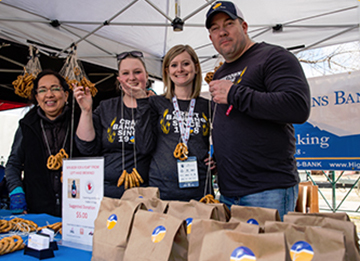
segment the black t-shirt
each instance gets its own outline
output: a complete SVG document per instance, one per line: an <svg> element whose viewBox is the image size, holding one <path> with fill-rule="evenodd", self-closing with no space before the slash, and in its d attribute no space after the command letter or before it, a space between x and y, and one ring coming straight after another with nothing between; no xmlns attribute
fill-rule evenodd
<svg viewBox="0 0 360 261"><path fill-rule="evenodd" d="M176 145L181 141L180 136L180 130L177 118L175 114L173 105L171 101L162 96L151 96L150 98L142 99L138 99L138 115L139 119L137 131L142 132L142 134L137 136L143 139L136 144L145 152L152 152L152 159L149 172L149 186L159 187L161 199L168 200L176 200L187 201L191 199L198 200L204 196L205 182L207 170L204 160L208 156L209 148L209 135L210 131L209 118L209 101L199 96L196 100L191 126L190 137L188 143L189 156L196 156L199 176L199 187L193 188L179 188L177 166L177 160L173 155ZM186 122L188 115L190 100L178 100L180 110L182 119Z"/></svg>
<svg viewBox="0 0 360 261"><path fill-rule="evenodd" d="M310 96L309 87L302 69L297 59L294 55L283 48L263 43L258 43L249 48L239 59L231 63L225 63L215 72L214 79L226 79L234 83L228 94L228 103L234 106L228 117L226 114L229 104L216 105L213 127L213 137L215 158L217 162L220 193L227 196L242 196L271 189L292 187L299 182L295 158L295 141L293 123L302 123L307 120L310 110Z"/></svg>

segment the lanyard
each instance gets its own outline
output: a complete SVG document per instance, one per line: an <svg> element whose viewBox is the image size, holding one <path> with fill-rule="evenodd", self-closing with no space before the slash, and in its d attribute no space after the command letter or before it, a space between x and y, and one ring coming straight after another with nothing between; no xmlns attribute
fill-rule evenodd
<svg viewBox="0 0 360 261"><path fill-rule="evenodd" d="M180 111L178 103L176 96L174 96L172 100L175 111L179 124L181 136L183 142L187 147L187 143L189 139L190 131L190 127L192 120L196 100L194 99L195 98L191 99L190 105L187 122L186 123L186 128L184 128L184 124L180 114Z"/></svg>

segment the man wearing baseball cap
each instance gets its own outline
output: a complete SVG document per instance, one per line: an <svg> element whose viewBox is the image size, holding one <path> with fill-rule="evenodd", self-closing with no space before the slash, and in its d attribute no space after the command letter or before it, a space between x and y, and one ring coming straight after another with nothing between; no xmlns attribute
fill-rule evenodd
<svg viewBox="0 0 360 261"><path fill-rule="evenodd" d="M297 199L299 178L296 165L295 155L295 141L293 123L302 123L306 121L310 113L310 94L309 87L301 66L296 57L284 48L263 42L257 43L251 40L248 34L248 25L242 13L234 3L226 1L218 1L211 6L206 15L206 27L214 47L224 58L225 62L215 73L213 79L209 86L214 104L213 136L214 154L218 169L218 179L221 196L220 201L230 206L234 204L246 206L262 207L278 209L281 219L288 211L294 211Z"/></svg>

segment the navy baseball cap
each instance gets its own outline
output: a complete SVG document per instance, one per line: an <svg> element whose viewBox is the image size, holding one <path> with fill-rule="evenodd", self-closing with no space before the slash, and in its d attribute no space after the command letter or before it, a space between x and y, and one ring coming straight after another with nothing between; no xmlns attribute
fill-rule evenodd
<svg viewBox="0 0 360 261"><path fill-rule="evenodd" d="M233 2L225 1L218 1L213 4L209 10L206 15L206 28L209 29L211 25L212 19L214 15L220 12L223 12L230 16L230 18L234 20L235 19L240 18L244 21L244 17L242 13L237 6L232 3Z"/></svg>

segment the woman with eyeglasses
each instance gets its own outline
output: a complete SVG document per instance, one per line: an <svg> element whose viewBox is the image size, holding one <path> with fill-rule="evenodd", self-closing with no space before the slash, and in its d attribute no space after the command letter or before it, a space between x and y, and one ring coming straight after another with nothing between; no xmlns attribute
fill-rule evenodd
<svg viewBox="0 0 360 261"><path fill-rule="evenodd" d="M68 157L71 153L75 156L79 154L76 148L71 146L71 122L72 116L71 107L66 104L71 101L70 96L69 87L65 80L59 73L49 70L44 70L38 74L34 82L34 86L31 92L30 101L35 105L19 122L19 126L16 132L13 143L11 153L7 162L5 171L7 186L10 193L10 209L14 214L27 213L45 213L56 216L61 216L62 189L61 176L62 167L60 165L52 166L49 162L50 159L59 153L64 157ZM70 152L71 147L74 149Z"/></svg>
<svg viewBox="0 0 360 261"><path fill-rule="evenodd" d="M84 91L82 86L75 88L74 93L76 99L81 109L81 114L79 124L76 133L75 141L81 153L87 156L104 156L104 196L114 198L120 198L125 190L130 186L128 182L119 183L120 178L124 172L128 175L132 174L136 170L142 178L136 186L148 186L148 169L150 161L150 155L139 154L136 149L135 142L138 138L137 133L137 123L135 122L137 103L136 98L147 95L146 88L148 77L142 52L137 51L120 53L117 57L119 74L117 78L120 83L120 87L123 95L100 102L99 106L93 111L91 94L87 87Z"/></svg>
<svg viewBox="0 0 360 261"><path fill-rule="evenodd" d="M202 77L199 59L192 47L185 45L176 45L170 49L164 57L162 70L165 95L137 99L138 111L137 147L144 153L153 153L149 171L149 186L159 187L160 197L165 200L173 200L188 201L192 199L199 200L206 194L211 193L211 183L206 184L209 158L210 110L209 101L200 96Z"/></svg>

